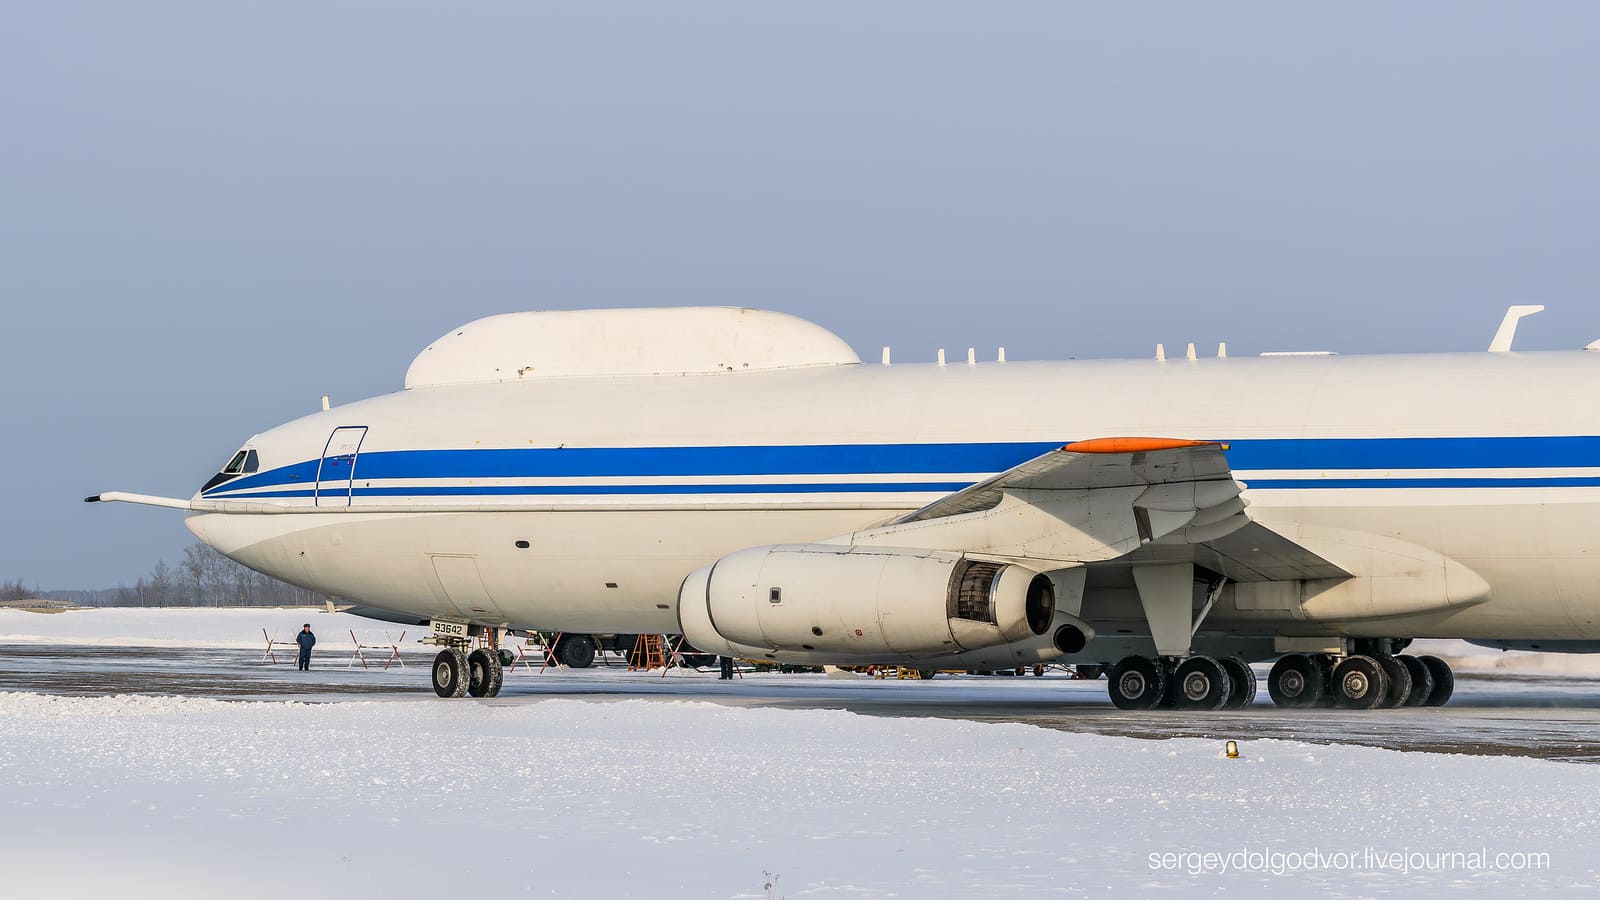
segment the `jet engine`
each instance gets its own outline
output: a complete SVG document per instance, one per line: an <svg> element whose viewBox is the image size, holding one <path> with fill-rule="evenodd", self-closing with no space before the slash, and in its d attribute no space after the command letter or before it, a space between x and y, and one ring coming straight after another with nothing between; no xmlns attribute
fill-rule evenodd
<svg viewBox="0 0 1600 900"><path fill-rule="evenodd" d="M1008 644L1046 633L1055 618L1055 592L1049 577L1021 566L927 550L823 545L775 545L739 551L690 574L679 591L680 627L688 642L701 650L727 655L816 664L874 662L935 657Z"/></svg>

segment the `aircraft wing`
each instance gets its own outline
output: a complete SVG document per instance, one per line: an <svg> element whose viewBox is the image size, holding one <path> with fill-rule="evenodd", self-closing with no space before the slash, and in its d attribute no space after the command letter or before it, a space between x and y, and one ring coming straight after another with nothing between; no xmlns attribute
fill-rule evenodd
<svg viewBox="0 0 1600 900"><path fill-rule="evenodd" d="M1080 565L1112 562L1144 563L1193 562L1240 582L1346 577L1349 573L1249 517L1243 484L1234 479L1226 458L1227 445L1211 442L1150 438L1108 438L1070 443L878 527L837 539L851 544L910 547L972 553L1054 565Z"/></svg>

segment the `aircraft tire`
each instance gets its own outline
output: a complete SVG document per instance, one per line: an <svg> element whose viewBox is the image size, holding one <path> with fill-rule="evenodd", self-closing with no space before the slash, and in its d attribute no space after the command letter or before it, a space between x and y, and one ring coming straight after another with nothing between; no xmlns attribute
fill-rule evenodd
<svg viewBox="0 0 1600 900"><path fill-rule="evenodd" d="M1105 674L1105 667L1101 665L1078 665L1074 667L1074 672L1079 679L1086 680L1098 680Z"/></svg>
<svg viewBox="0 0 1600 900"><path fill-rule="evenodd" d="M1395 656L1380 656L1375 659L1383 668L1388 681L1388 690L1380 707L1385 708L1399 708L1407 705L1414 687L1409 667Z"/></svg>
<svg viewBox="0 0 1600 900"><path fill-rule="evenodd" d="M432 682L436 695L442 698L459 698L466 695L468 680L466 654L458 648L447 648L437 653L432 666Z"/></svg>
<svg viewBox="0 0 1600 900"><path fill-rule="evenodd" d="M1167 670L1162 661L1149 657L1134 655L1124 658L1112 667L1108 676L1108 695L1117 708L1125 710L1146 710L1153 709L1160 705L1166 693Z"/></svg>
<svg viewBox="0 0 1600 900"><path fill-rule="evenodd" d="M1417 658L1429 669L1434 681L1432 689L1423 705L1431 707L1439 707L1445 705L1453 695L1454 679L1452 669L1445 661L1435 656L1422 656Z"/></svg>
<svg viewBox="0 0 1600 900"><path fill-rule="evenodd" d="M1227 671L1218 660L1207 656L1192 656L1180 662L1167 686L1175 707L1182 710L1215 711L1225 707L1232 695L1232 689Z"/></svg>
<svg viewBox="0 0 1600 900"><path fill-rule="evenodd" d="M596 655L596 648L594 640L589 634L568 634L562 636L555 649L555 655L559 663L570 668L588 668L593 665Z"/></svg>
<svg viewBox="0 0 1600 900"><path fill-rule="evenodd" d="M1379 707L1383 704L1389 692L1388 678L1383 666L1373 656L1355 655L1346 658L1335 668L1331 692L1342 709L1370 709Z"/></svg>
<svg viewBox="0 0 1600 900"><path fill-rule="evenodd" d="M510 650L505 648L501 648L496 651L503 668L512 666L516 660L516 655Z"/></svg>
<svg viewBox="0 0 1600 900"><path fill-rule="evenodd" d="M1327 692L1327 685L1322 664L1317 658L1306 654L1292 653L1283 656L1273 666L1268 677L1268 691L1274 703L1280 707L1305 708L1315 705Z"/></svg>
<svg viewBox="0 0 1600 900"><path fill-rule="evenodd" d="M504 670L498 654L482 648L471 651L467 658L468 687L466 692L471 696L477 698L491 698L497 696L502 686Z"/></svg>
<svg viewBox="0 0 1600 900"><path fill-rule="evenodd" d="M1397 657L1407 669L1411 677L1411 690L1405 705L1409 707L1420 707L1425 705L1434 687L1433 671L1417 656L1403 655Z"/></svg>
<svg viewBox="0 0 1600 900"><path fill-rule="evenodd" d="M1230 685L1229 699L1222 709L1234 710L1247 708L1253 704L1258 690L1258 682L1253 670L1248 663L1237 657L1228 656L1216 659L1227 673Z"/></svg>
<svg viewBox="0 0 1600 900"><path fill-rule="evenodd" d="M929 669L927 670L918 670L919 680L931 680L936 677L938 670Z"/></svg>

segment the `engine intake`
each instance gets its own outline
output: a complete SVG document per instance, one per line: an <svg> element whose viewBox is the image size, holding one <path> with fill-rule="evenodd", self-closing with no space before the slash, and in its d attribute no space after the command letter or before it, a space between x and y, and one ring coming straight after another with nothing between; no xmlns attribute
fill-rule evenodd
<svg viewBox="0 0 1600 900"><path fill-rule="evenodd" d="M822 545L778 545L739 551L691 574L680 590L679 613L682 632L694 647L735 655L801 655L814 662L853 662L940 655L998 646L1047 633L1055 616L1055 591L1049 577L1014 564L966 558L958 554L908 549Z"/></svg>

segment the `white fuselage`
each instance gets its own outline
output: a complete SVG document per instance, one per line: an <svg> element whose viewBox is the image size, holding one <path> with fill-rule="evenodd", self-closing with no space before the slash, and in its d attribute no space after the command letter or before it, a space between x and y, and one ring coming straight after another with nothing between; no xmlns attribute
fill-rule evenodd
<svg viewBox="0 0 1600 900"><path fill-rule="evenodd" d="M1355 623L1286 623L1222 601L1207 626L1235 632L1491 638L1600 639L1600 398L1600 352L1554 352L1253 359L1144 360L936 365L835 365L713 374L551 377L415 388L310 415L252 438L261 468L197 495L187 524L200 538L245 565L347 601L417 617L582 632L675 631L678 587L688 573L742 547L825 539L877 523L1073 440L1118 435L1224 440L1235 475L1249 485L1250 515L1266 525L1307 523L1381 534L1426 547L1469 566L1491 585L1491 599L1467 608ZM1085 619L1138 625L1138 611L1111 593L1085 604Z"/></svg>

